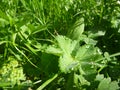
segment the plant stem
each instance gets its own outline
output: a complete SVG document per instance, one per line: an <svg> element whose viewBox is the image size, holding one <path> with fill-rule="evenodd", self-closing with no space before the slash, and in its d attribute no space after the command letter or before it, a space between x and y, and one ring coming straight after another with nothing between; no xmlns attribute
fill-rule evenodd
<svg viewBox="0 0 120 90"><path fill-rule="evenodd" d="M59 74L55 74L54 76L45 82L39 87L38 86L37 90L42 90L50 83L59 76L57 75Z"/></svg>
<svg viewBox="0 0 120 90"><path fill-rule="evenodd" d="M108 57L112 58L110 57L120 56L120 52L113 54ZM106 57L104 57L102 58L97 60L96 62L98 62L104 59L106 59Z"/></svg>

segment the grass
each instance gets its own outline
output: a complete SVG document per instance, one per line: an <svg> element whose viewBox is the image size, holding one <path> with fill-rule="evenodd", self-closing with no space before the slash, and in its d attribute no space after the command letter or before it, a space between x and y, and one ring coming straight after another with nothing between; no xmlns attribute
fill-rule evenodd
<svg viewBox="0 0 120 90"><path fill-rule="evenodd" d="M101 61L103 62L102 67L97 67L95 74L99 75L100 74L102 78L106 81L111 83L115 82L116 88L113 88L117 90L120 76L119 68L120 70L119 54L120 50L119 49L120 42L119 37L120 37L119 30L120 25L119 14L120 10L119 7L119 3L115 0L111 0L107 1L103 0L2 0L0 3L0 80L1 86L0 84L1 89L11 89L9 88L21 90L28 88L41 90L41 88L47 90L59 89L64 90L70 89L71 90L75 89L77 90L81 89L92 90L96 90L97 87L99 90L103 90L101 88L104 81L100 80L98 84L94 86L92 84L99 81L94 81L97 76L91 75L86 76L81 73L83 69L77 68L82 66L81 62L76 68L74 63L66 60L64 58L68 58L72 60L77 60L75 56L77 52L78 57L80 57L86 60L91 59L95 59L101 66ZM10 74L2 73L2 69L6 73L6 69L2 67L10 68L8 67L12 64L8 61L17 61L19 65L13 69L8 70ZM21 72L21 76L26 76L24 77L17 77L17 79L10 78L13 72L16 76L17 72ZM96 50L100 50L100 52L95 52L100 55L94 57L90 54L91 50L95 51ZM63 69L67 67L61 66L65 64L69 66L67 69L70 73ZM82 68L87 68L88 71L84 71L89 73L89 69L83 65ZM85 46L88 46L91 45L89 49L85 49ZM72 49L70 48L74 47L72 52L67 48ZM72 72L69 67L75 68ZM70 57L65 53L69 51ZM84 62L82 63L90 64L90 62ZM83 52L85 52L85 56L82 56ZM59 39L56 37L60 35L61 36ZM84 50L81 52L78 48ZM66 75L62 70L67 72ZM103 54L107 52L107 56ZM16 69L16 73L12 71ZM6 77L6 80L1 78ZM60 63L63 63L62 65L60 66ZM94 78L90 80L88 78ZM61 60L65 61L64 63ZM18 84L16 80L19 82ZM91 85L89 86L89 82ZM119 73L115 74L112 73ZM94 72L94 70L91 71Z"/></svg>

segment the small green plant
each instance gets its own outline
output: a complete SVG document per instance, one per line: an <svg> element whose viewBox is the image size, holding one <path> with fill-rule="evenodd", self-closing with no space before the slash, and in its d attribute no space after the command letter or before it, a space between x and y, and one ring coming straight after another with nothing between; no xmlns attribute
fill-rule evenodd
<svg viewBox="0 0 120 90"><path fill-rule="evenodd" d="M120 8L119 8L120 4L118 0L1 0L0 3L0 89L7 90L25 90L29 89L36 90L94 90L119 90L120 84L120 61L119 63L120 55L120 48L119 50L120 42L120 14L119 16Z"/></svg>
<svg viewBox="0 0 120 90"><path fill-rule="evenodd" d="M16 61L14 57L9 57L7 61L6 60L6 64L5 62L1 68L0 73L0 87L3 87L5 89L9 89L15 87L15 85L19 85L17 86L21 85L21 87L23 83L23 87L21 89L23 88L25 83L24 83L26 80L26 78L23 72L23 68L22 67L17 60ZM31 84L29 83L28 83L29 85ZM20 87L17 88L20 89Z"/></svg>

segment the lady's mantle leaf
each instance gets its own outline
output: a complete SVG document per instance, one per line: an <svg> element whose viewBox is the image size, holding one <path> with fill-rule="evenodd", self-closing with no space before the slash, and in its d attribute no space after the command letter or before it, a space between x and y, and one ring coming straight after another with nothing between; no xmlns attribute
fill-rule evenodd
<svg viewBox="0 0 120 90"><path fill-rule="evenodd" d="M105 78L102 80L101 81L99 85L97 90L118 90L119 89L118 82L116 81L111 81L111 78Z"/></svg>
<svg viewBox="0 0 120 90"><path fill-rule="evenodd" d="M63 51L63 55L60 56L59 61L59 66L61 71L65 73L67 73L74 69L74 67L79 63L76 61L75 60L71 55L72 51L73 51L77 44L77 41L73 41L63 36L57 36L56 39L58 43L58 45L61 49Z"/></svg>
<svg viewBox="0 0 120 90"><path fill-rule="evenodd" d="M72 41L72 40L64 36L59 35L56 37L56 41L57 41L55 45L53 45L49 46L46 50L47 53L53 54L59 56L59 65L61 72L68 73L72 70L76 69L75 68L75 67L80 66L83 70L85 73L86 74L91 74L92 71L94 74L95 70L94 66L101 66L97 63L95 63L95 60L99 59L100 57L101 59L101 52L100 54L97 50L99 49L97 48L96 48L92 45L87 45L79 46L79 41L75 40Z"/></svg>
<svg viewBox="0 0 120 90"><path fill-rule="evenodd" d="M84 18L81 18L77 20L73 26L72 25L71 31L69 35L71 37L72 37L73 40L78 40L84 31Z"/></svg>
<svg viewBox="0 0 120 90"><path fill-rule="evenodd" d="M62 51L61 49L56 47L52 45L53 46L48 46L46 50L44 51L46 52L57 56L61 56L63 52Z"/></svg>
<svg viewBox="0 0 120 90"><path fill-rule="evenodd" d="M58 43L58 45L62 50L64 55L65 54L70 55L74 49L77 44L77 41L73 41L70 39L64 36L57 36L56 39Z"/></svg>
<svg viewBox="0 0 120 90"><path fill-rule="evenodd" d="M68 56L64 54L64 55L59 58L59 66L61 71L65 73L69 73L71 70L75 70L73 69L78 65L78 61L76 61L70 56Z"/></svg>

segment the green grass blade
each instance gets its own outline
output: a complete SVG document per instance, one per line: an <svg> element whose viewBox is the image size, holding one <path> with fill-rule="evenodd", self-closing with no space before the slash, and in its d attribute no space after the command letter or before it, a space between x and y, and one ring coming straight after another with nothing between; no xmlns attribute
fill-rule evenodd
<svg viewBox="0 0 120 90"><path fill-rule="evenodd" d="M49 79L38 88L36 89L38 90L42 90L50 83L59 76L57 75L59 74L55 74L52 78Z"/></svg>

